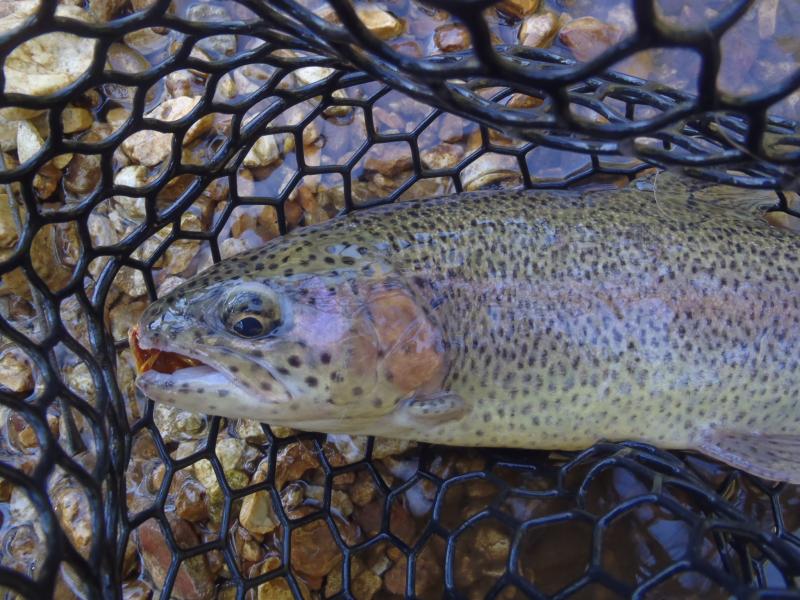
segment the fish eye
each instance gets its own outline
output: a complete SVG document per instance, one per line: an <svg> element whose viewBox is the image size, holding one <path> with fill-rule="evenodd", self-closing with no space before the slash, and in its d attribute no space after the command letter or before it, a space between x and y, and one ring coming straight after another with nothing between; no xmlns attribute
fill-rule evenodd
<svg viewBox="0 0 800 600"><path fill-rule="evenodd" d="M264 293L259 290L239 290L226 298L223 302L221 320L225 327L231 332L242 338L256 338L268 336L283 325L284 320L280 304L277 298Z"/></svg>
<svg viewBox="0 0 800 600"><path fill-rule="evenodd" d="M247 316L237 320L233 327L234 331L239 335L243 337L257 337L262 335L265 331L265 327L261 320L252 316Z"/></svg>

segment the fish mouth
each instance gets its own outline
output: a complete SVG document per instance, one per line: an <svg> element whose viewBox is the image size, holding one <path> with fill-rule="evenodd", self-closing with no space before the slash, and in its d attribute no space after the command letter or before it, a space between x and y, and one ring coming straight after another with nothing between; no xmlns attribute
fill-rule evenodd
<svg viewBox="0 0 800 600"><path fill-rule="evenodd" d="M136 386L151 399L175 403L173 394L175 390L189 387L201 394L203 390L208 394L222 389L229 402L237 398L249 405L257 394L239 383L236 378L221 365L215 364L200 352L184 353L183 348L179 353L167 342L155 342L140 333L140 327L137 323L129 332L129 343L134 359L136 371ZM277 402L280 398L264 398L259 395L259 400Z"/></svg>

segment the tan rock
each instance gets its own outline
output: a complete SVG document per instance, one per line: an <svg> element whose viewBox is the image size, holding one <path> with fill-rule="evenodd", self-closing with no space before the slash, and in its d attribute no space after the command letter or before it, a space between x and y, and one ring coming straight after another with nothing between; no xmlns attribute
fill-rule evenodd
<svg viewBox="0 0 800 600"><path fill-rule="evenodd" d="M26 393L32 391L34 386L34 378L31 363L27 358L22 351L10 348L7 348L0 351L0 389L4 388L13 392L20 393Z"/></svg>
<svg viewBox="0 0 800 600"><path fill-rule="evenodd" d="M134 535L142 557L145 570L157 586L163 586L172 559L173 553L157 521L150 519L136 529ZM214 597L214 580L209 568L205 555L197 555L183 561L174 582L171 597L181 600L209 600ZM169 526L179 547L190 548L199 544L200 540L188 522L168 514Z"/></svg>
<svg viewBox="0 0 800 600"><path fill-rule="evenodd" d="M148 303L145 301L136 301L132 302L119 304L110 310L108 317L111 331L115 340L126 340L128 337L128 332L142 314Z"/></svg>
<svg viewBox="0 0 800 600"><path fill-rule="evenodd" d="M0 248L6 249L14 246L18 240L19 234L16 223L15 215L12 212L8 197L5 193L0 193Z"/></svg>
<svg viewBox="0 0 800 600"><path fill-rule="evenodd" d="M122 144L123 151L135 162L150 167L156 166L169 157L171 152L172 134L150 130L142 130L128 137ZM200 100L200 96L190 97L182 97L167 99L156 108L145 116L167 122L177 121L190 113ZM196 121L189 129L184 136L183 141L184 146L189 144L210 129L213 124L213 115L205 115Z"/></svg>
<svg viewBox="0 0 800 600"><path fill-rule="evenodd" d="M312 577L325 577L342 558L341 553L334 540L328 525L324 520L318 519L291 531L291 564L293 569L302 574ZM303 515L292 515L295 518Z"/></svg>
<svg viewBox="0 0 800 600"><path fill-rule="evenodd" d="M559 36L560 41L570 50L578 61L589 61L595 58L622 39L622 31L619 27L605 23L593 17L581 17L565 24L561 29Z"/></svg>
<svg viewBox="0 0 800 600"><path fill-rule="evenodd" d="M388 12L378 7L368 5L359 7L356 10L358 16L364 24L374 35L383 40L391 39L401 34L405 29L405 23Z"/></svg>
<svg viewBox="0 0 800 600"><path fill-rule="evenodd" d="M474 191L491 187L512 187L521 183L521 178L516 160L512 155L486 154L468 165L461 173L462 180L465 191Z"/></svg>
<svg viewBox="0 0 800 600"><path fill-rule="evenodd" d="M528 47L541 48L546 48L550 46L558 31L559 20L555 14L550 12L528 16L523 22L519 31L519 39L520 43Z"/></svg>
<svg viewBox="0 0 800 600"><path fill-rule="evenodd" d="M539 8L540 0L504 0L497 5L497 9L501 12L515 18L520 19L535 12Z"/></svg>
<svg viewBox="0 0 800 600"><path fill-rule="evenodd" d="M277 161L280 157L280 153L275 135L270 134L259 137L248 152L243 161L244 166L252 168L265 167Z"/></svg>
<svg viewBox="0 0 800 600"><path fill-rule="evenodd" d="M4 60L5 93L16 93L40 96L51 94L69 86L88 70L94 55L96 40L62 32L55 32L41 35L25 42L13 49ZM17 11L0 20L0 31L6 32L23 24L29 15L35 12L37 3L19 2ZM81 9L73 6L59 5L56 10L56 15L86 22L90 20L90 15Z"/></svg>
<svg viewBox="0 0 800 600"><path fill-rule="evenodd" d="M443 52L453 52L465 50L471 45L471 39L468 30L463 25L450 23L437 27L434 34L434 41L437 47Z"/></svg>
<svg viewBox="0 0 800 600"><path fill-rule="evenodd" d="M117 16L122 9L128 4L128 0L89 0L89 8L93 15L101 22L106 22Z"/></svg>
<svg viewBox="0 0 800 600"><path fill-rule="evenodd" d="M464 157L464 151L463 146L443 143L431 150L426 151L421 154L422 161L426 168L434 170L444 169L448 169L456 165Z"/></svg>
<svg viewBox="0 0 800 600"><path fill-rule="evenodd" d="M93 155L75 154L64 172L64 185L66 190L71 193L80 196L88 193L95 189L101 178L101 157L98 155Z"/></svg>
<svg viewBox="0 0 800 600"><path fill-rule="evenodd" d="M44 141L38 131L30 121L19 121L17 124L17 152L20 164L23 164L40 152L44 145Z"/></svg>
<svg viewBox="0 0 800 600"><path fill-rule="evenodd" d="M271 499L268 492L262 490L245 497L243 501L239 516L240 523L250 532L258 534L266 534L275 530L278 526L278 521L273 509Z"/></svg>
<svg viewBox="0 0 800 600"><path fill-rule="evenodd" d="M71 134L87 130L92 126L93 120L92 114L87 110L83 108L71 107L67 106L62 113L62 124L65 134Z"/></svg>

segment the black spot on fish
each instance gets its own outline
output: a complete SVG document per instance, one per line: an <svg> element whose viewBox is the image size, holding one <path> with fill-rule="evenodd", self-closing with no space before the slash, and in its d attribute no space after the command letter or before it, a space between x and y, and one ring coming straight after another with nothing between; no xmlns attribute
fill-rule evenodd
<svg viewBox="0 0 800 600"><path fill-rule="evenodd" d="M302 363L301 359L299 357L295 355L291 355L288 359L288 364L293 367L296 368L300 367Z"/></svg>
<svg viewBox="0 0 800 600"><path fill-rule="evenodd" d="M308 376L305 380L306 384L311 387L316 387L318 384L318 380L316 377L312 376Z"/></svg>
<svg viewBox="0 0 800 600"><path fill-rule="evenodd" d="M324 364L329 364L331 361L331 356L328 352L323 352L320 356L320 361Z"/></svg>

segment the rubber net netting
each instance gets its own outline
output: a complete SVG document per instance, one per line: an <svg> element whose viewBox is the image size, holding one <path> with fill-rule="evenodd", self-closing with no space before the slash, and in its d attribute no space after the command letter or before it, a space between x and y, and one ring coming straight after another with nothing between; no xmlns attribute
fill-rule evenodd
<svg viewBox="0 0 800 600"><path fill-rule="evenodd" d="M756 188L774 200L780 224L797 228L798 116L798 4L785 0L652 3L516 0L385 0L381 2L126 0L0 0L0 55L4 56L0 108L0 583L7 598L439 598L796 597L800 565L800 489L756 480L693 455L664 452L638 444L600 444L580 454L471 450L296 432L255 423L211 418L148 402L135 389L127 332L148 302L214 262L302 226L375 203L488 188L618 186L650 165L680 167L689 175Z"/></svg>

